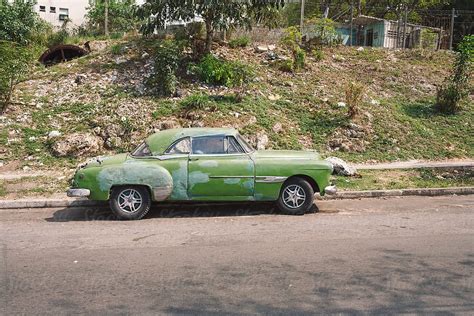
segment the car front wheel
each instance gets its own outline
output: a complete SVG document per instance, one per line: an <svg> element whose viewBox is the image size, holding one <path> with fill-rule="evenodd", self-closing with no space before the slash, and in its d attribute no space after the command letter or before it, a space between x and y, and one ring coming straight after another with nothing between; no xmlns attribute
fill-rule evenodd
<svg viewBox="0 0 474 316"><path fill-rule="evenodd" d="M120 219L129 220L137 220L143 218L149 211L151 204L151 198L149 192L145 187L133 186L125 186L121 187L113 188L109 201L110 207L115 215Z"/></svg>
<svg viewBox="0 0 474 316"><path fill-rule="evenodd" d="M314 191L312 187L308 182L303 179L299 178L295 178L289 180L285 182L281 190L279 198L277 202L279 209L283 212L287 214L294 215L301 215L310 209L313 203L314 199Z"/></svg>

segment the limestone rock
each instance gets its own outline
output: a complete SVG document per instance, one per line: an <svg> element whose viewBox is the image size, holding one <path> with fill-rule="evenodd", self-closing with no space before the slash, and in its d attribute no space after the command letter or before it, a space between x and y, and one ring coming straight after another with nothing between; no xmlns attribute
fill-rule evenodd
<svg viewBox="0 0 474 316"><path fill-rule="evenodd" d="M101 149L103 144L103 140L99 137L95 135L88 133L73 133L75 134L68 135L62 139L57 141L53 144L51 148L54 155L59 157L74 156L89 156L97 154Z"/></svg>
<svg viewBox="0 0 474 316"><path fill-rule="evenodd" d="M329 158L324 159L332 164L334 169L333 174L335 174L345 176L353 176L357 174L357 170L353 167L348 164L348 163L341 159L336 157L327 157Z"/></svg>

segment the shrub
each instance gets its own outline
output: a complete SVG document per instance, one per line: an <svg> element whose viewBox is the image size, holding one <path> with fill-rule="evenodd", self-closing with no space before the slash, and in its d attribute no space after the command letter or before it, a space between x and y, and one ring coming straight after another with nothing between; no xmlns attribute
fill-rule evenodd
<svg viewBox="0 0 474 316"><path fill-rule="evenodd" d="M181 101L180 104L182 108L188 111L195 110L204 110L207 105L209 104L210 100L209 101L209 96L199 93L197 94L193 94L189 96L188 96Z"/></svg>
<svg viewBox="0 0 474 316"><path fill-rule="evenodd" d="M241 86L253 80L254 74L248 66L236 61L226 61L216 57L211 54L207 54L197 65L192 66L190 70L198 76L203 82L216 85L224 85L230 87Z"/></svg>
<svg viewBox="0 0 474 316"><path fill-rule="evenodd" d="M312 52L313 56L317 62L322 61L324 58L324 54L322 50L320 49L313 49Z"/></svg>
<svg viewBox="0 0 474 316"><path fill-rule="evenodd" d="M437 40L436 42L436 40L438 36L438 34L428 29L422 29L420 34L421 38L421 48L426 49L436 49Z"/></svg>
<svg viewBox="0 0 474 316"><path fill-rule="evenodd" d="M275 67L281 71L288 72L292 72L293 70L293 61L290 59L286 59L288 60L278 60L274 63Z"/></svg>
<svg viewBox="0 0 474 316"><path fill-rule="evenodd" d="M38 15L34 10L34 5L36 1L29 0L23 1L10 1L0 0L0 40L10 41L22 44L27 44L31 42L31 36L35 29L40 19Z"/></svg>
<svg viewBox="0 0 474 316"><path fill-rule="evenodd" d="M122 54L122 45L118 44L114 44L116 45L111 46L111 53L114 55L118 55Z"/></svg>
<svg viewBox="0 0 474 316"><path fill-rule="evenodd" d="M304 50L298 47L298 48L294 53L294 70L300 70L304 68L305 62L306 54Z"/></svg>
<svg viewBox="0 0 474 316"><path fill-rule="evenodd" d="M18 83L25 78L28 71L31 59L30 52L24 47L8 41L0 41L0 114L2 114L10 103L12 95Z"/></svg>
<svg viewBox="0 0 474 316"><path fill-rule="evenodd" d="M286 29L285 30L280 42L284 47L291 51L293 59L292 65L294 70L299 70L304 68L306 53L301 49L300 44L302 39L302 35L296 27L293 26Z"/></svg>
<svg viewBox="0 0 474 316"><path fill-rule="evenodd" d="M229 41L229 45L231 48L244 47L248 46L248 45L250 42L250 38L246 36L242 36L237 38L236 38Z"/></svg>
<svg viewBox="0 0 474 316"><path fill-rule="evenodd" d="M345 98L346 104L348 107L348 114L350 118L354 118L359 112L360 105L362 101L364 87L360 84L353 82L351 82L347 87L345 91Z"/></svg>
<svg viewBox="0 0 474 316"><path fill-rule="evenodd" d="M147 85L155 90L158 95L165 96L169 96L176 93L177 83L177 72L182 55L183 47L175 41L171 40L164 40L154 48L153 54L154 62L154 71L147 81Z"/></svg>
<svg viewBox="0 0 474 316"><path fill-rule="evenodd" d="M328 18L313 18L306 23L314 25L312 32L311 41L315 45L320 47L323 46L333 46L341 43L342 39L340 35L336 32L335 23L334 21Z"/></svg>
<svg viewBox="0 0 474 316"><path fill-rule="evenodd" d="M458 112L461 108L461 102L469 93L469 81L472 74L472 66L474 59L474 35L468 35L463 38L462 42L458 45L458 49L451 76L447 77L437 91L436 109L440 112L451 114Z"/></svg>
<svg viewBox="0 0 474 316"><path fill-rule="evenodd" d="M66 29L62 29L52 34L48 37L48 41L47 46L51 48L57 45L64 44L69 36L69 34L67 30Z"/></svg>

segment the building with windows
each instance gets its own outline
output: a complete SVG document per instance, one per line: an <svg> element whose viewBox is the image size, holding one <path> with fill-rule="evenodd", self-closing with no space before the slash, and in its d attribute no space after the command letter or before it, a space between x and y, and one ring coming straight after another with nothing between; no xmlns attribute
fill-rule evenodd
<svg viewBox="0 0 474 316"><path fill-rule="evenodd" d="M55 27L61 27L65 20L69 20L69 26L76 27L82 25L86 20L87 9L92 1L90 0L38 0L34 8L41 18L50 23Z"/></svg>

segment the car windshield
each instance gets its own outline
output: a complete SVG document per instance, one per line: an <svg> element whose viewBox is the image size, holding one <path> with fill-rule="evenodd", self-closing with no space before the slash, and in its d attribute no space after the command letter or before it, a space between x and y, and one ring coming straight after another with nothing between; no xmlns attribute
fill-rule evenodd
<svg viewBox="0 0 474 316"><path fill-rule="evenodd" d="M136 157L140 157L151 156L151 152L146 142L142 142L141 144L134 149L131 153L132 156Z"/></svg>
<svg viewBox="0 0 474 316"><path fill-rule="evenodd" d="M236 136L239 142L246 152L249 153L254 151L254 148L249 144L248 143L240 134L237 134Z"/></svg>

